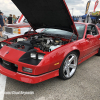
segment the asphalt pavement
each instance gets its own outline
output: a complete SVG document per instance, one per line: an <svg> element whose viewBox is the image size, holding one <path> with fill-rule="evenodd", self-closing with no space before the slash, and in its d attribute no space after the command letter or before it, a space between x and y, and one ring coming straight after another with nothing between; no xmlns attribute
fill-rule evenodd
<svg viewBox="0 0 100 100"><path fill-rule="evenodd" d="M13 92L11 93L20 92L33 92L33 94L5 94L4 96L4 100L100 100L100 57L98 56L94 56L92 57L81 64L79 65L75 74L71 79L67 80L62 80L57 77L55 78L50 79L40 83L36 84L29 84L17 81L13 79L9 78L7 78L5 92Z"/></svg>

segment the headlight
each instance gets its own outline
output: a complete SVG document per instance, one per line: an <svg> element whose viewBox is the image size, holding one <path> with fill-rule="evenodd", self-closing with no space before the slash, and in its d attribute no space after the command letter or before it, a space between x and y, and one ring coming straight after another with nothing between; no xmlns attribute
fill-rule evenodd
<svg viewBox="0 0 100 100"><path fill-rule="evenodd" d="M40 53L30 53L30 57L34 59L41 60L44 58L44 54Z"/></svg>
<svg viewBox="0 0 100 100"><path fill-rule="evenodd" d="M44 58L44 55L40 54L38 54L38 59L41 60Z"/></svg>
<svg viewBox="0 0 100 100"><path fill-rule="evenodd" d="M13 33L14 33L18 34L18 30L19 29L15 28L13 29Z"/></svg>
<svg viewBox="0 0 100 100"><path fill-rule="evenodd" d="M13 28L13 33L17 34L21 34L21 29L15 28Z"/></svg>
<svg viewBox="0 0 100 100"><path fill-rule="evenodd" d="M23 67L22 70L25 72L32 73L34 71L30 68Z"/></svg>
<svg viewBox="0 0 100 100"><path fill-rule="evenodd" d="M31 52L30 57L36 59L36 53L32 53Z"/></svg>

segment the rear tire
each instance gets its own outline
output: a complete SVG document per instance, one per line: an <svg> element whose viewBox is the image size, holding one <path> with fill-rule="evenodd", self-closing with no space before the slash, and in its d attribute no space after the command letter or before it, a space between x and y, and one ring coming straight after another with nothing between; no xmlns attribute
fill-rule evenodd
<svg viewBox="0 0 100 100"><path fill-rule="evenodd" d="M95 55L100 56L100 49L99 47L98 53Z"/></svg>
<svg viewBox="0 0 100 100"><path fill-rule="evenodd" d="M72 52L70 52L65 58L59 70L59 77L64 80L69 79L73 76L76 71L78 62L78 54L74 51Z"/></svg>

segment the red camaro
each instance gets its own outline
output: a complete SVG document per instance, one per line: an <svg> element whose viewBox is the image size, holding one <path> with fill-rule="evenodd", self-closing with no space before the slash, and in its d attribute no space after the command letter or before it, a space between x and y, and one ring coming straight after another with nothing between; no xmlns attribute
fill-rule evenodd
<svg viewBox="0 0 100 100"><path fill-rule="evenodd" d="M66 4L65 0L12 0L21 11L27 19L34 30L40 28L45 28L45 30L40 33L33 32L29 32L25 35L12 38L5 40L0 43L0 73L17 80L20 81L33 84L38 83L51 78L58 76L63 79L67 79L71 78L74 74L77 68L77 65L81 63L92 56L96 54L100 55L100 32L98 31L98 27L93 24L85 23L74 23L72 19Z"/></svg>

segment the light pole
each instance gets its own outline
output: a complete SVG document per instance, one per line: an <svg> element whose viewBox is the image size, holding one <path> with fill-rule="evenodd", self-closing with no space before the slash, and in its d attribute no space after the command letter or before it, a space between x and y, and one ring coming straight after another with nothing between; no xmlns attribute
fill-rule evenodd
<svg viewBox="0 0 100 100"><path fill-rule="evenodd" d="M73 9L75 8L72 8L72 17L74 21L73 13Z"/></svg>
<svg viewBox="0 0 100 100"><path fill-rule="evenodd" d="M72 15L73 17L73 12L74 8L72 8Z"/></svg>

